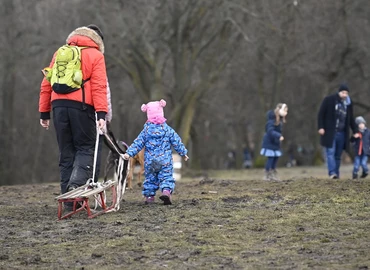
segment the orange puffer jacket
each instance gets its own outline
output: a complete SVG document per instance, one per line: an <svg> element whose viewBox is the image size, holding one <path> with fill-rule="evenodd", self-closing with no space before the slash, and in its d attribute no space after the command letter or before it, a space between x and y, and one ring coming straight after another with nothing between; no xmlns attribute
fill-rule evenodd
<svg viewBox="0 0 370 270"><path fill-rule="evenodd" d="M99 119L105 119L105 116L108 110L107 95L107 78L104 54L104 43L98 34L93 30L86 27L80 27L71 33L67 39L67 44L84 47L89 47L81 50L81 56L83 79L85 80L91 78L84 84L85 94L85 102L87 106L94 109L97 113ZM50 115L51 107L63 106L68 107L76 107L76 103L80 109L82 106L82 91L81 89L68 94L58 94L53 91L50 83L44 78L41 84L41 89L39 103L39 111L41 114L41 119L50 119ZM49 66L52 67L54 63L55 53Z"/></svg>

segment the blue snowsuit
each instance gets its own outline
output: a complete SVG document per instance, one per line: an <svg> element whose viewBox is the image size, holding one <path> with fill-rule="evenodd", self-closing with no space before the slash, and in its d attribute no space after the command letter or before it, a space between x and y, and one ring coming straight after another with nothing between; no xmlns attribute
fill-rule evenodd
<svg viewBox="0 0 370 270"><path fill-rule="evenodd" d="M130 146L126 152L131 157L135 156L143 147L145 147L144 158L144 162L145 180L143 184L143 189L142 194L147 197L151 196L155 196L157 190L169 189L172 193L175 187L175 180L173 177L173 167L172 152L171 145L177 151L180 156L184 156L187 154L187 150L181 140L180 136L169 126L165 123L161 124L155 124L148 121L139 135Z"/></svg>

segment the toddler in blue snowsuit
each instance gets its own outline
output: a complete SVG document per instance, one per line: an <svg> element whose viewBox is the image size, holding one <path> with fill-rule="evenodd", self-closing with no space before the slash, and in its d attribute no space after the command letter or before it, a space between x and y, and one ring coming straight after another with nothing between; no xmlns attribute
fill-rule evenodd
<svg viewBox="0 0 370 270"><path fill-rule="evenodd" d="M188 161L187 150L182 142L180 137L170 126L166 124L166 118L164 118L163 108L167 103L163 99L159 101L153 101L142 105L141 108L142 112L147 112L147 120L142 131L130 146L123 157L127 159L134 156L145 146L144 161L145 180L143 184L143 189L142 193L145 197L145 203L153 203L157 190L160 189L162 193L161 199L165 205L171 204L171 195L175 187L175 180L173 176L173 169L172 150L171 146L178 152L180 156L183 156L185 161Z"/></svg>

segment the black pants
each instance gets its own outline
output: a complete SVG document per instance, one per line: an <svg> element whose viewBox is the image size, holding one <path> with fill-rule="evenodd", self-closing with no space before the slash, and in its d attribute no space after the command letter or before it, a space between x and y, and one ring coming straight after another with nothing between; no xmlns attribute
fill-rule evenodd
<svg viewBox="0 0 370 270"><path fill-rule="evenodd" d="M56 132L60 155L59 158L59 162L61 186L61 192L66 193L69 186L83 186L89 178L92 178L94 153L96 137L96 126L95 113L89 110L84 111L79 109L67 107L57 107L53 109L53 120Z"/></svg>

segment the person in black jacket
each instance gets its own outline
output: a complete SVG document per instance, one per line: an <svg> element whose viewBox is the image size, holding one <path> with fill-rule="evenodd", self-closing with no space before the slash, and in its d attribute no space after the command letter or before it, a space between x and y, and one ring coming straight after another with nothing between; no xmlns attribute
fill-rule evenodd
<svg viewBox="0 0 370 270"><path fill-rule="evenodd" d="M325 97L320 107L318 115L318 132L321 136L320 141L321 145L326 148L327 165L328 169L329 177L333 179L338 179L340 175L339 171L341 160L341 155L344 149L348 150L349 144L349 128L351 128L353 133L355 134L354 137L358 138L357 129L353 115L353 109L350 97L348 96L349 90L348 85L341 84L338 90L338 93Z"/></svg>
<svg viewBox="0 0 370 270"><path fill-rule="evenodd" d="M367 165L368 157L370 154L370 131L366 127L366 121L362 116L358 116L355 121L358 126L359 132L359 137L355 138L353 135L350 140L353 144L355 156L354 161L353 175L353 179L358 179L358 172L361 165L362 168L362 173L361 178L365 178L368 174L368 167Z"/></svg>

